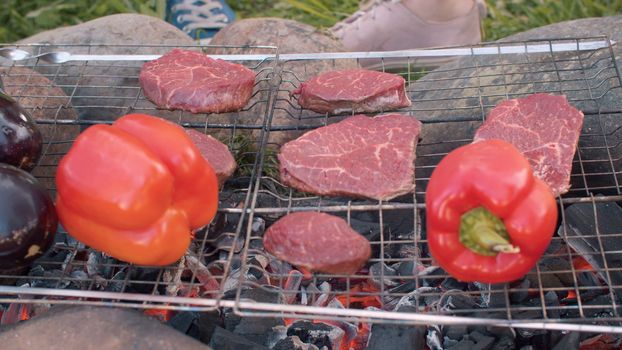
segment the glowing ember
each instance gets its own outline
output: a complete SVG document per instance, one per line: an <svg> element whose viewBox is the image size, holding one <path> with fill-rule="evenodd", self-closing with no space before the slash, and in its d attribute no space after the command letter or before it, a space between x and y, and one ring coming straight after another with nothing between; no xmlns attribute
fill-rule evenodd
<svg viewBox="0 0 622 350"><path fill-rule="evenodd" d="M620 349L621 341L616 337L612 335L608 334L601 334L585 340L580 343L579 348L581 350L613 350Z"/></svg>
<svg viewBox="0 0 622 350"><path fill-rule="evenodd" d="M30 312L31 308L30 305L22 305L20 308L19 320L21 321L25 321L29 319L30 319Z"/></svg>
<svg viewBox="0 0 622 350"><path fill-rule="evenodd" d="M15 324L21 321L29 320L31 317L32 304L10 304L7 309L4 310L4 312L0 312L0 325L6 325Z"/></svg>
<svg viewBox="0 0 622 350"><path fill-rule="evenodd" d="M220 288L220 284L215 275L219 275L222 271L210 271L200 260L195 257L191 255L185 255L185 264L188 269L198 281L202 284L200 292L200 296L205 297L215 297ZM186 291L186 295L192 292L190 291Z"/></svg>
<svg viewBox="0 0 622 350"><path fill-rule="evenodd" d="M572 261L574 269L578 271L594 271L594 268L582 257L574 257Z"/></svg>
<svg viewBox="0 0 622 350"><path fill-rule="evenodd" d="M366 348L368 343L369 335L371 329L371 325L365 322L361 322L358 327L358 331L356 336L348 343L343 342L339 350L362 350Z"/></svg>
<svg viewBox="0 0 622 350"><path fill-rule="evenodd" d="M145 309L144 314L149 316L154 317L162 322L167 322L171 319L173 315L173 311L172 310L160 309Z"/></svg>
<svg viewBox="0 0 622 350"><path fill-rule="evenodd" d="M303 267L297 267L300 272L302 272L303 276L303 280L307 281L312 279L313 277L313 272Z"/></svg>
<svg viewBox="0 0 622 350"><path fill-rule="evenodd" d="M347 308L353 307L354 308L359 308L374 307L381 308L382 304L379 296L374 294L378 293L378 289L366 281L355 286L349 291L349 295L339 295L335 297Z"/></svg>

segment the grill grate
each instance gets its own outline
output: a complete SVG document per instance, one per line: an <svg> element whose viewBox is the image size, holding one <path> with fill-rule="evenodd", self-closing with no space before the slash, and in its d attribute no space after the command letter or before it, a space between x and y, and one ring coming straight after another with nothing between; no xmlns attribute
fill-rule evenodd
<svg viewBox="0 0 622 350"><path fill-rule="evenodd" d="M275 65L275 60L240 61L256 73L256 82L250 103L242 111L212 116L158 110L142 94L137 77L143 62L131 61L112 62L100 61L80 61L61 64L49 64L34 58L18 62L2 61L7 66L0 66L5 90L31 112L39 125L51 135L45 142L43 155L33 174L55 195L54 173L61 157L68 151L74 139L82 129L96 123L112 123L115 117L130 113L144 113L159 116L189 128L204 132L212 132L229 147L238 164L236 178L226 183L221 192L221 213L233 208L247 207L250 200L252 179L256 173L259 145L264 133L263 125L271 94L269 82ZM218 306L213 302L221 297L220 287L226 279L232 244L245 226L246 211L225 217L220 213L212 226L197 233L187 257L177 264L163 268L133 266L105 256L72 239L61 227L54 246L48 254L39 260L29 272L0 272L1 289L20 285L19 296L25 289L34 291L45 299L28 299L30 303L111 304L127 307L158 308L179 308L177 296L188 296L210 298L212 302L198 309L213 309ZM67 51L80 54L165 53L173 47L141 46L137 47L83 46L53 46L30 45L18 48L37 54L49 51ZM243 50L245 54L276 55L276 47L250 47L246 48L224 48ZM98 292L96 297L86 298L85 290ZM69 295L61 292L80 291ZM136 294L128 299L122 298L131 294ZM210 231L219 230L219 236ZM243 136L251 133L256 137ZM240 122L250 119L251 123Z"/></svg>
<svg viewBox="0 0 622 350"><path fill-rule="evenodd" d="M254 69L258 77L252 102L241 112L220 116L158 111L141 94L137 78L141 62L102 63L95 61L49 65L34 59L8 66L7 76L20 76L19 66L33 68L58 85L71 97L59 106L41 111L54 116L37 122L57 128L57 136L46 145L46 153L35 173L54 192L52 169L71 144L63 130L111 121L111 116L137 111L163 116L182 125L217 134L233 151L240 166L235 178L227 182L221 196L222 203L216 222L205 232L198 233L190 253L177 265L164 268L146 268L124 264L104 257L61 234L53 252L40 260L40 270L32 269L29 276L0 274L2 302L99 304L129 307L204 310L227 307L240 315L397 323L462 324L622 333L618 292L622 264L615 264L615 257L622 249L611 243L622 234L621 228L609 227L603 211L621 201L622 83L610 41L603 37L479 45L462 51L460 57L435 70L426 67L427 58L419 54L404 57L390 52L371 59L368 53L300 55L278 55L275 48L245 48L249 54L267 54L268 58L241 62ZM537 267L525 279L509 285L460 284L433 266L426 249L424 192L430 175L439 160L454 148L468 143L488 112L501 100L526 96L536 92L561 93L586 116L572 170L570 191L558 199L561 221L559 231ZM335 68L372 59L383 70L403 75L414 105L400 112L415 116L425 124L417 150L416 193L387 202L311 196L290 189L279 182L275 159L277 140L342 119L348 115L323 115L300 109L288 93L315 73L314 67ZM260 244L264 228L290 211L325 211L343 217L370 240L374 254L365 269L356 275L306 274L266 254ZM568 243L576 239L568 225L577 206L592 214L592 230L581 235L598 243L596 252L579 254ZM98 53L99 46L63 47L74 53ZM601 274L588 271L583 259L602 262ZM270 301L247 299L252 290L262 290ZM30 95L26 93L13 95L24 102L27 98L54 99L51 95ZM65 119L62 113L72 105L81 119ZM168 47L140 47L142 53L164 53ZM600 48L578 49L596 41L607 44ZM408 312L395 312L396 306L408 304ZM34 112L41 110L40 104L25 105ZM48 50L45 46L30 46L30 50ZM556 51L560 45L577 49Z"/></svg>

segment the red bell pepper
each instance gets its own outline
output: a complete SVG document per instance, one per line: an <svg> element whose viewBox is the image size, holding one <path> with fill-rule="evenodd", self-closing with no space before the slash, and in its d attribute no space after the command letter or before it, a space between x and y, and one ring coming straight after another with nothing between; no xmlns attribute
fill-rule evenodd
<svg viewBox="0 0 622 350"><path fill-rule="evenodd" d="M532 269L549 244L557 224L557 206L550 188L534 176L528 161L513 145L501 140L488 140L467 145L456 149L443 158L432 174L426 192L426 216L427 238L431 254L441 267L457 279L465 282L476 281L487 283L509 282L522 277Z"/></svg>
<svg viewBox="0 0 622 350"><path fill-rule="evenodd" d="M165 265L175 262L183 255L189 246L192 230L209 224L215 215L218 203L218 183L214 171L181 127L165 120L151 116L139 114L131 114L120 118L111 125L94 125L79 135L69 151L59 163L56 179L57 189L56 205L61 223L70 234L82 242L123 261L145 265Z"/></svg>

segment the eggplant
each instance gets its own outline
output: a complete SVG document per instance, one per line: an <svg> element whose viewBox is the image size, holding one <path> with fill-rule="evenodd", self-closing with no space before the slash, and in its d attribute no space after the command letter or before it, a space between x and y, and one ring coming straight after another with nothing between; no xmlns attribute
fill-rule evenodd
<svg viewBox="0 0 622 350"><path fill-rule="evenodd" d="M58 216L52 199L44 187L29 173L16 167L0 163L0 270L14 270L26 267L48 250L53 242L58 226Z"/></svg>
<svg viewBox="0 0 622 350"><path fill-rule="evenodd" d="M43 143L42 135L40 131L33 120L32 116L12 98L0 90L0 163L4 163L16 166L27 171L31 170L35 167L41 156Z"/></svg>

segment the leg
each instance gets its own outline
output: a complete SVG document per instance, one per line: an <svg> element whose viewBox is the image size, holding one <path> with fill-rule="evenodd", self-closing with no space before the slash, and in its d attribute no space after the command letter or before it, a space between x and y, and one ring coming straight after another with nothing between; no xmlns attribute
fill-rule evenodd
<svg viewBox="0 0 622 350"><path fill-rule="evenodd" d="M363 8L352 16L337 24L332 29L333 33L340 38L346 49L353 51L387 51L413 49L431 47L464 45L475 44L481 41L480 19L485 8L484 0L376 0Z"/></svg>
<svg viewBox="0 0 622 350"><path fill-rule="evenodd" d="M443 22L467 15L476 4L475 0L403 0L402 2L406 8L424 20L432 22Z"/></svg>

